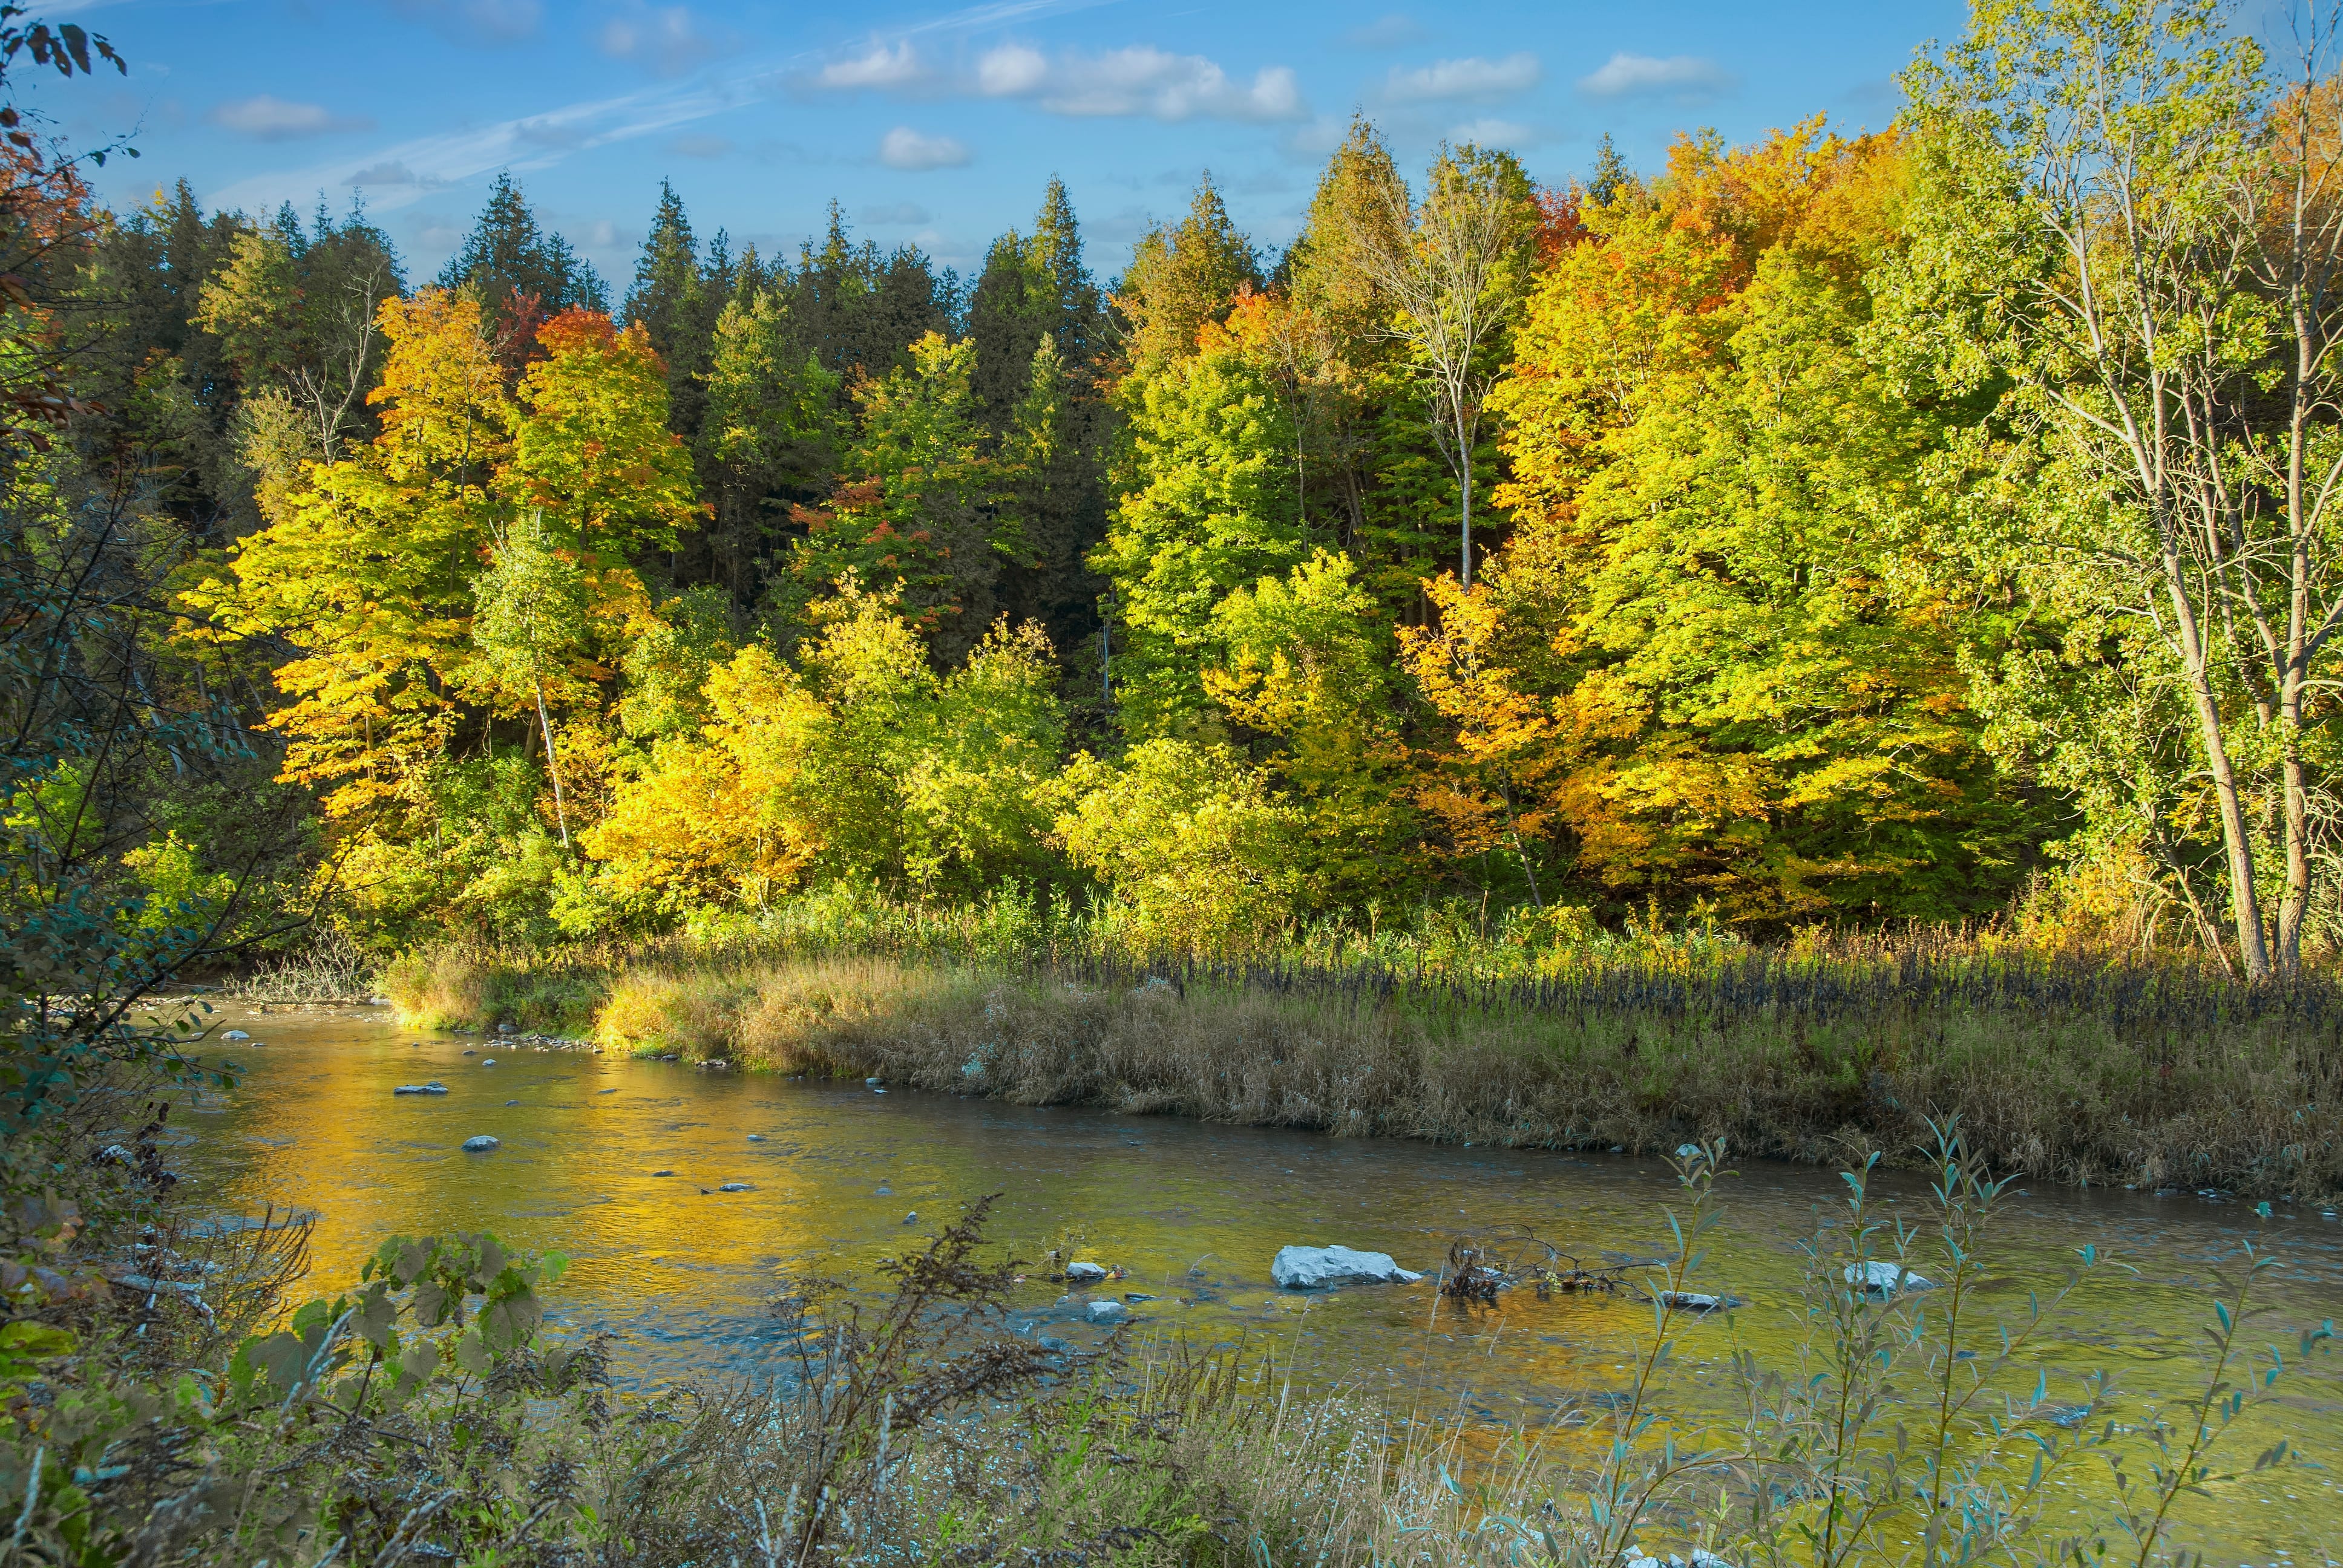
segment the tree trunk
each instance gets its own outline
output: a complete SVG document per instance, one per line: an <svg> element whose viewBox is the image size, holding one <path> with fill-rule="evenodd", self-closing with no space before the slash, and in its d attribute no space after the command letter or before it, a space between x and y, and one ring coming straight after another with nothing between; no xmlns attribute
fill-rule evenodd
<svg viewBox="0 0 2343 1568"><path fill-rule="evenodd" d="M1469 590L1473 578L1471 536L1473 469L1473 456L1465 417L1461 407L1456 410L1458 471L1460 477L1461 518L1461 585Z"/></svg>
<svg viewBox="0 0 2343 1568"><path fill-rule="evenodd" d="M548 771L552 783L556 799L558 824L561 843L566 849L569 844L566 824L566 810L552 733L542 691L542 684L539 680L536 689L537 705L547 753Z"/></svg>
<svg viewBox="0 0 2343 1568"><path fill-rule="evenodd" d="M2219 810L2242 967L2249 981L2268 980L2272 969L2255 883L2252 844L2233 767L2227 751L2225 726L2210 680L2200 631L2186 588L2183 566L2167 537L2164 558L2167 590L2173 602L2180 648Z"/></svg>

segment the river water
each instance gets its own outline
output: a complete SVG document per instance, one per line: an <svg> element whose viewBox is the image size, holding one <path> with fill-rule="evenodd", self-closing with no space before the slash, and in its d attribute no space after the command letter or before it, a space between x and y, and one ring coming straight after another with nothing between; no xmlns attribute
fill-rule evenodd
<svg viewBox="0 0 2343 1568"><path fill-rule="evenodd" d="M233 1060L242 1078L175 1115L173 1160L202 1210L253 1212L270 1201L316 1211L317 1293L341 1289L384 1235L485 1228L509 1244L568 1254L572 1269L551 1293L559 1326L616 1330L636 1376L755 1370L773 1364L778 1332L764 1305L799 1271L849 1277L928 1235L969 1197L1002 1193L990 1233L1029 1259L1074 1231L1083 1256L1121 1265L1136 1325L1273 1346L1307 1377L1350 1380L1417 1409L1539 1427L1623 1387L1651 1309L1622 1297L1504 1295L1496 1308L1435 1310L1431 1282L1305 1296L1275 1291L1268 1270L1282 1244L1343 1242L1433 1271L1457 1233L1523 1226L1584 1259L1652 1255L1668 1246L1664 1208L1682 1197L1661 1160L1326 1137L743 1074L395 1028L386 1010L315 1008L259 1012L226 1004L209 1021L256 1037L204 1050ZM2055 1394L2091 1369L2116 1374L2125 1423L2196 1387L2211 1271L2249 1240L2279 1252L2261 1344L2343 1312L2343 1222L2315 1207L2279 1206L2272 1217L2200 1196L2034 1188L2013 1199L1996 1224L1989 1300L2014 1322L2033 1290L2056 1290L2077 1246L2093 1242L2119 1260L2084 1286L2047 1349ZM2319 1463L2230 1482L2188 1505L2189 1533L2219 1563L2333 1565L2343 1560L2343 1355L2328 1355L2243 1422L2225 1456L2237 1470L2282 1434ZM1693 1402L1719 1394L1718 1369L1734 1342L1785 1367L1798 1337L1799 1241L1845 1189L1831 1171L1753 1161L1718 1186L1726 1206L1702 1287L1744 1297L1745 1310L1687 1326L1680 1347ZM1044 1332L1081 1339L1049 1284L1034 1270L1029 1302ZM1874 1184L1922 1221L1922 1184L1891 1173ZM437 1079L446 1096L393 1096L395 1086ZM488 1154L459 1148L478 1133L501 1141Z"/></svg>

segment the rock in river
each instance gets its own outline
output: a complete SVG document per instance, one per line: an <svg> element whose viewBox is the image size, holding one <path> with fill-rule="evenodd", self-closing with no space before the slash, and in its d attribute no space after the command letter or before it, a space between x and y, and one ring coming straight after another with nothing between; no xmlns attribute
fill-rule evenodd
<svg viewBox="0 0 2343 1568"><path fill-rule="evenodd" d="M1121 1302L1111 1301L1097 1301L1089 1302L1083 1312L1087 1322L1101 1324L1114 1324L1127 1321L1131 1315L1127 1307Z"/></svg>
<svg viewBox="0 0 2343 1568"><path fill-rule="evenodd" d="M246 1040L251 1038L247 1032L238 1030L231 1030L225 1032L221 1038L225 1040L233 1040L236 1041Z"/></svg>
<svg viewBox="0 0 2343 1568"><path fill-rule="evenodd" d="M1079 1261L1068 1263L1065 1271L1065 1278L1070 1282L1078 1284L1101 1282L1109 1278L1109 1270L1104 1266L1094 1261Z"/></svg>
<svg viewBox="0 0 2343 1568"><path fill-rule="evenodd" d="M1884 1295L1895 1293L1899 1287L1913 1290L1934 1289L1933 1282L1892 1261L1875 1260L1847 1266L1844 1272L1845 1282L1866 1292Z"/></svg>
<svg viewBox="0 0 2343 1568"><path fill-rule="evenodd" d="M1723 1294L1664 1291L1658 1292L1661 1303L1674 1310L1703 1312L1737 1307L1743 1304L1739 1298Z"/></svg>
<svg viewBox="0 0 2343 1568"><path fill-rule="evenodd" d="M462 1145L463 1151L474 1152L483 1152L494 1150L499 1146L499 1140L493 1136L482 1134L468 1138Z"/></svg>
<svg viewBox="0 0 2343 1568"><path fill-rule="evenodd" d="M1272 1266L1272 1280L1283 1290L1311 1290L1353 1284L1410 1282L1422 1279L1421 1273L1400 1268L1390 1254L1358 1251L1343 1246L1312 1247L1290 1245L1280 1250Z"/></svg>
<svg viewBox="0 0 2343 1568"><path fill-rule="evenodd" d="M393 1090L394 1095L442 1095L449 1092L444 1086L435 1081L429 1083L399 1085Z"/></svg>
<svg viewBox="0 0 2343 1568"><path fill-rule="evenodd" d="M745 1191L752 1190L750 1183L739 1181L721 1183L716 1191L726 1193Z"/></svg>

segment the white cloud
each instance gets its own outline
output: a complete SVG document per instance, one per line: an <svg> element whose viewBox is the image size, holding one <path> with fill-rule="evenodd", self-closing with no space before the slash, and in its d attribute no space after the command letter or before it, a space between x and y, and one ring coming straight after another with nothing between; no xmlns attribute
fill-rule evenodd
<svg viewBox="0 0 2343 1568"><path fill-rule="evenodd" d="M922 79L927 73L909 41L902 41L890 47L883 43L876 44L862 56L827 64L819 74L820 85L834 88L901 87Z"/></svg>
<svg viewBox="0 0 2343 1568"><path fill-rule="evenodd" d="M891 226L921 225L929 222L930 216L927 210L910 202L887 206L865 206L858 215L859 222L867 226Z"/></svg>
<svg viewBox="0 0 2343 1568"><path fill-rule="evenodd" d="M208 112L211 122L231 131L266 141L289 140L321 135L370 129L375 122L368 118L338 116L322 106L285 100L266 94L222 104Z"/></svg>
<svg viewBox="0 0 2343 1568"><path fill-rule="evenodd" d="M1735 85L1733 76L1712 60L1698 56L1678 55L1664 58L1619 52L1600 68L1579 81L1579 89L1592 96L1610 98L1664 95L1694 99L1723 91Z"/></svg>
<svg viewBox="0 0 2343 1568"><path fill-rule="evenodd" d="M1392 70L1385 88L1390 98L1408 102L1473 100L1485 101L1515 95L1535 85L1542 74L1539 61L1533 54L1519 52L1495 61L1476 57L1438 61L1423 67Z"/></svg>
<svg viewBox="0 0 2343 1568"><path fill-rule="evenodd" d="M604 26L599 43L603 51L613 57L642 62L661 75L679 75L712 53L713 45L699 32L689 10L681 5L655 8L638 4L625 15L612 18Z"/></svg>
<svg viewBox="0 0 2343 1568"><path fill-rule="evenodd" d="M888 166L902 170L920 171L967 166L972 157L965 144L947 136L929 136L900 125L888 132L882 139L880 151L880 161Z"/></svg>
<svg viewBox="0 0 2343 1568"><path fill-rule="evenodd" d="M1247 85L1231 78L1221 65L1202 56L1173 55L1147 45L1092 55L1067 53L1051 61L1016 46L995 51L980 65L979 87L991 95L1028 98L1048 112L1082 117L1146 116L1174 122L1204 117L1256 122L1297 120L1307 116L1293 71L1284 66L1262 67Z"/></svg>
<svg viewBox="0 0 2343 1568"><path fill-rule="evenodd" d="M1039 51L1021 45L1004 45L988 52L978 61L978 89L988 96L1021 96L1039 90L1048 80L1049 64Z"/></svg>

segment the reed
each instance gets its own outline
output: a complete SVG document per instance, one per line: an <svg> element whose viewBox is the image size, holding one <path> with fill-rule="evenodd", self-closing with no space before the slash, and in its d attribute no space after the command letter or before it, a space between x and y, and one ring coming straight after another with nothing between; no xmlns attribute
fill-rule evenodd
<svg viewBox="0 0 2343 1568"><path fill-rule="evenodd" d="M812 1074L876 1076L931 1090L1253 1125L1539 1147L1662 1149L1721 1137L1749 1154L1827 1163L1863 1149L1911 1147L1932 1120L1955 1115L1994 1168L2080 1184L2210 1187L2269 1198L2322 1199L2343 1189L2343 994L2327 983L2247 989L2175 971L1913 951L1887 960L1751 950L1692 964L1587 961L1573 973L1483 980L1354 967L1065 959L993 962L877 957L646 957L602 980L596 1037L608 1048Z"/></svg>

